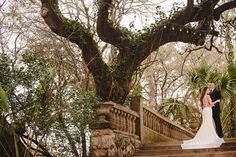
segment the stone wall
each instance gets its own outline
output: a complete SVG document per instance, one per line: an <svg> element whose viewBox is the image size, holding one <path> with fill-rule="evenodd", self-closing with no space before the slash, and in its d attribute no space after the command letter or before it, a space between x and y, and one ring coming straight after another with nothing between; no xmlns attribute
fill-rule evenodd
<svg viewBox="0 0 236 157"><path fill-rule="evenodd" d="M91 149L92 157L129 157L134 155L137 147L140 147L140 142L137 138L136 136L128 135L124 133L110 129L100 129L98 130L93 130L91 136L91 144L92 142Z"/></svg>

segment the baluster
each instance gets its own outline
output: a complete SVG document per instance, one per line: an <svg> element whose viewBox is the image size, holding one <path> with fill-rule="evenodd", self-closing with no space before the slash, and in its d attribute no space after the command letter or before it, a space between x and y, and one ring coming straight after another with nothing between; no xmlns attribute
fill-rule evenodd
<svg viewBox="0 0 236 157"><path fill-rule="evenodd" d="M115 116L114 115L115 119L115 125L117 130L119 130L119 115L117 114L119 114L117 109L115 108L114 112Z"/></svg>
<svg viewBox="0 0 236 157"><path fill-rule="evenodd" d="M135 134L135 123L136 117L134 116L132 116L132 132L131 132L134 136Z"/></svg>
<svg viewBox="0 0 236 157"><path fill-rule="evenodd" d="M163 131L163 120L160 119L160 132L162 135Z"/></svg>
<svg viewBox="0 0 236 157"><path fill-rule="evenodd" d="M149 121L148 122L150 130L152 127L152 115L150 111L149 113Z"/></svg>
<svg viewBox="0 0 236 157"><path fill-rule="evenodd" d="M122 127L121 123L122 125L121 118L121 114L120 116L121 112L121 111L117 109L117 111L118 123L117 122L118 126L118 130L119 130L123 129L120 127Z"/></svg>
<svg viewBox="0 0 236 157"><path fill-rule="evenodd" d="M169 124L169 137L171 137L172 128L172 124Z"/></svg>
<svg viewBox="0 0 236 157"><path fill-rule="evenodd" d="M156 120L155 118L156 124L156 132L158 132L158 117L156 115Z"/></svg>
<svg viewBox="0 0 236 157"><path fill-rule="evenodd" d="M157 130L156 130L159 134L160 132L160 121L158 117L156 117L157 119L156 120L157 126Z"/></svg>
<svg viewBox="0 0 236 157"><path fill-rule="evenodd" d="M155 117L154 113L153 115L152 113L152 129L154 130Z"/></svg>
<svg viewBox="0 0 236 157"><path fill-rule="evenodd" d="M115 108L111 108L110 113L111 111L110 123L112 128L115 129L116 128L115 119L115 115L114 111L115 113Z"/></svg>
<svg viewBox="0 0 236 157"><path fill-rule="evenodd" d="M154 128L153 124L154 120L154 117L152 113L151 115L151 127L152 131Z"/></svg>
<svg viewBox="0 0 236 157"><path fill-rule="evenodd" d="M178 136L178 133L176 127L175 128L175 138L179 137Z"/></svg>
<svg viewBox="0 0 236 157"><path fill-rule="evenodd" d="M123 110L121 114L122 124L122 131L125 131L125 126L126 128L125 121L125 114L126 114Z"/></svg>
<svg viewBox="0 0 236 157"><path fill-rule="evenodd" d="M153 121L153 130L156 131L156 116L154 114Z"/></svg>
<svg viewBox="0 0 236 157"><path fill-rule="evenodd" d="M150 124L151 119L151 115L149 111L147 115L148 117L147 116L148 120L148 128L151 128L151 122Z"/></svg>
<svg viewBox="0 0 236 157"><path fill-rule="evenodd" d="M130 128L129 133L133 134L132 133L134 128L133 127L133 117L135 116L131 115L129 117L129 123L130 127L129 125Z"/></svg>
<svg viewBox="0 0 236 157"><path fill-rule="evenodd" d="M119 110L120 112L119 116L120 120L120 130L123 131L123 111Z"/></svg>
<svg viewBox="0 0 236 157"><path fill-rule="evenodd" d="M163 132L165 136L166 134L166 124L164 120L163 122Z"/></svg>
<svg viewBox="0 0 236 157"><path fill-rule="evenodd" d="M128 126L129 128L128 123L128 113L124 112L124 131L127 132L128 132L129 129Z"/></svg>
<svg viewBox="0 0 236 157"><path fill-rule="evenodd" d="M130 130L130 122L129 118L130 114L128 113L126 113L125 124L126 124L125 127L126 125L125 130L128 134Z"/></svg>
<svg viewBox="0 0 236 157"><path fill-rule="evenodd" d="M145 109L143 109L143 116L144 126L147 126L147 114Z"/></svg>

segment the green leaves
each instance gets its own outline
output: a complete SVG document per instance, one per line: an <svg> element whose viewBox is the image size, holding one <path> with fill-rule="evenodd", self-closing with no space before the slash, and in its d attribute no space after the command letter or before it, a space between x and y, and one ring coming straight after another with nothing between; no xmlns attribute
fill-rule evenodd
<svg viewBox="0 0 236 157"><path fill-rule="evenodd" d="M0 83L0 93L1 107L4 112L7 112L8 110L7 98L7 94L6 93L2 87Z"/></svg>
<svg viewBox="0 0 236 157"><path fill-rule="evenodd" d="M224 73L223 72L221 77L220 80L221 90L223 95L229 97L231 97L235 95L236 91L236 63L232 62L234 63L230 63L227 67L227 69Z"/></svg>
<svg viewBox="0 0 236 157"><path fill-rule="evenodd" d="M189 110L188 106L183 102L173 98L168 99L164 100L160 108L159 107L159 112L163 114L168 117L173 116L174 120L175 119L179 117L187 117L190 111Z"/></svg>
<svg viewBox="0 0 236 157"><path fill-rule="evenodd" d="M208 84L211 80L214 80L216 83L216 87L219 87L224 98L225 97L229 97L233 96L236 92L236 63L234 63L234 62L228 65L226 69L221 72L219 72L213 67L209 65L205 62L202 62L188 72L188 82L193 90L201 91L200 90L200 89Z"/></svg>
<svg viewBox="0 0 236 157"><path fill-rule="evenodd" d="M70 91L70 102L71 102L67 109L68 113L70 113L70 116L68 120L71 121L72 124L83 130L84 129L89 125L94 123L95 121L95 113L96 109L100 103L101 103L99 98L92 92L75 89L76 90Z"/></svg>
<svg viewBox="0 0 236 157"><path fill-rule="evenodd" d="M212 80L216 81L219 80L220 76L220 74L216 69L209 65L205 62L200 62L198 65L190 70L187 75L188 81L188 82L193 89L200 89L205 86Z"/></svg>

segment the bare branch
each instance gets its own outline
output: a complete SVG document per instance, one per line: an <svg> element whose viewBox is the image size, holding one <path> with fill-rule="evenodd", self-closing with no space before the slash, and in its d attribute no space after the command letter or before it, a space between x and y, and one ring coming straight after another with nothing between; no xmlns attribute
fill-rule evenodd
<svg viewBox="0 0 236 157"><path fill-rule="evenodd" d="M0 5L0 10L2 8L6 1L7 0L4 0Z"/></svg>
<svg viewBox="0 0 236 157"><path fill-rule="evenodd" d="M44 146L37 141L37 139L34 139L30 137L27 135L22 135L21 140L22 138L23 143L30 149L34 151L38 152L47 157L53 157ZM41 149L40 151L38 148L31 147L33 146L31 145L29 145L27 141L26 140L26 139L31 141Z"/></svg>

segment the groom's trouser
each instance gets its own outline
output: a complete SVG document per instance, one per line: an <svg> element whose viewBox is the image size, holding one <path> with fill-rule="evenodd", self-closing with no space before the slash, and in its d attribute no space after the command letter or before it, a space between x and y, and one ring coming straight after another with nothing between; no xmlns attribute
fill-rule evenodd
<svg viewBox="0 0 236 157"><path fill-rule="evenodd" d="M220 113L214 113L213 111L213 118L215 122L216 130L217 133L220 138L224 137L223 136L222 125L221 124Z"/></svg>

